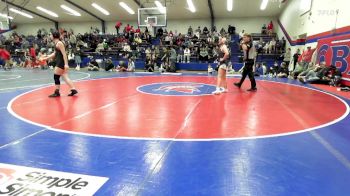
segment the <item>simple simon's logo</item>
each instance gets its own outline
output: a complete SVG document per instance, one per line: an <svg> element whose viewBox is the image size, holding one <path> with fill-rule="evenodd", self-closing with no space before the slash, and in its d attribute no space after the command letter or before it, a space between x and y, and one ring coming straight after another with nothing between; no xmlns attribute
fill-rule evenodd
<svg viewBox="0 0 350 196"><path fill-rule="evenodd" d="M33 195L38 196L50 195L51 196L92 196L95 192L99 190L102 185L109 179L104 177L83 175L79 174L40 169L13 165L5 164L0 163L0 195L25 196Z"/></svg>
<svg viewBox="0 0 350 196"><path fill-rule="evenodd" d="M213 85L205 84L201 83L183 82L177 82L175 83L168 82L164 83L157 83L149 84L138 87L138 91L149 94L161 95L178 96L198 96L209 95L215 90L215 86Z"/></svg>
<svg viewBox="0 0 350 196"><path fill-rule="evenodd" d="M4 184L14 178L13 177L13 176L15 172L15 170L7 168L0 168L0 187L3 183Z"/></svg>

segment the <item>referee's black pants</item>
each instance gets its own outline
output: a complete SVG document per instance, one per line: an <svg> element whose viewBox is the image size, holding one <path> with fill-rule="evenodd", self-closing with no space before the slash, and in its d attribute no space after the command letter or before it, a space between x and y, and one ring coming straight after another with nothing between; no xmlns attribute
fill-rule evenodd
<svg viewBox="0 0 350 196"><path fill-rule="evenodd" d="M247 61L245 64L244 69L243 67L242 77L239 83L241 85L242 85L247 75L248 75L249 78L251 83L251 89L255 89L256 87L256 81L255 81L253 69L254 61Z"/></svg>

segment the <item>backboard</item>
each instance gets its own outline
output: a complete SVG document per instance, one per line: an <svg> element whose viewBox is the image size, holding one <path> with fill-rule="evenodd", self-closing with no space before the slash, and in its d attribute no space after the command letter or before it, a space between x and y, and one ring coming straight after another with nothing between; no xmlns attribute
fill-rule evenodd
<svg viewBox="0 0 350 196"><path fill-rule="evenodd" d="M150 25L154 27L162 27L167 26L167 13L165 8L165 12L161 13L159 9L156 7L152 7L154 8L139 8L138 11L138 23L140 27L145 27Z"/></svg>
<svg viewBox="0 0 350 196"><path fill-rule="evenodd" d="M8 30L10 28L9 25L9 19L4 17L0 16L0 30Z"/></svg>

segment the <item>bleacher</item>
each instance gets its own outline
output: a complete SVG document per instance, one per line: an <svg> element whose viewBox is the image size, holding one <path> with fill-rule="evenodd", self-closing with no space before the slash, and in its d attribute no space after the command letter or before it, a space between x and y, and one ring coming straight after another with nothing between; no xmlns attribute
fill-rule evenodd
<svg viewBox="0 0 350 196"><path fill-rule="evenodd" d="M128 61L123 56L123 44L116 40L124 38L117 35L112 35L108 34L102 35L86 35L79 35L89 40L93 39L97 42L104 40L109 44L109 49L101 50L97 52L92 48L82 48L81 53L82 62L81 67L86 66L90 60L87 56L92 56L96 59L100 59L100 61L104 62L104 60L111 57L115 65L117 65L119 61ZM229 46L231 53L230 59L235 70L239 70L243 65L241 58L242 54L239 48L239 36L235 34L231 36ZM207 70L208 63L212 63L212 66L217 66L213 63L213 59L209 60L207 64L199 61L199 53L193 53L192 49L191 62L189 63L176 63L177 70ZM161 44L160 38L156 37L151 40L151 44L146 42L145 40L137 46L142 48L141 52L137 52L136 67L138 69L144 69L145 53L145 48L150 47L153 45L158 46ZM276 60L278 60L281 54L258 54L257 58L257 62L265 62L268 66L272 66ZM260 40L261 37L265 42L269 41L274 37L277 41L277 37L276 33L271 36L264 34L257 33L253 33L252 36L253 40ZM190 40L194 43L194 48L198 48L201 43L205 42L207 36L203 34L198 38ZM31 47L33 43L39 44L39 48L43 47L40 40L39 42L35 36L27 36L26 39ZM13 53L13 57L18 58L22 55ZM212 52L210 49L208 52L210 57ZM166 44L161 46L167 46ZM212 47L214 45L209 45Z"/></svg>
<svg viewBox="0 0 350 196"><path fill-rule="evenodd" d="M97 59L101 59L103 60L112 57L113 63L117 65L119 61L128 61L120 54L123 47L115 47L110 50L103 50L99 53L93 52L83 52L82 61L82 68L91 60L86 56L93 56ZM235 35L231 35L231 41L229 45L231 52L231 57L230 57L234 70L239 70L243 65L241 58L243 53L239 49L239 37L236 33ZM178 70L203 71L207 70L208 63L212 64L213 67L217 65L211 61L207 63L201 63L198 59L198 55L192 54L190 63L175 63ZM257 62L263 62L269 67L273 65L276 60L280 65L281 61L282 60L278 60L281 54L258 54L257 58ZM135 65L137 69L143 69L144 67L145 54L144 51L141 55L141 58L136 59ZM261 34L252 34L252 38L254 35L254 40L260 40L260 36L265 40L271 40L272 38L267 35ZM151 42L155 45L159 45L160 43L159 38L154 38ZM143 47L152 46L150 45L143 45ZM273 35L276 36L276 34Z"/></svg>

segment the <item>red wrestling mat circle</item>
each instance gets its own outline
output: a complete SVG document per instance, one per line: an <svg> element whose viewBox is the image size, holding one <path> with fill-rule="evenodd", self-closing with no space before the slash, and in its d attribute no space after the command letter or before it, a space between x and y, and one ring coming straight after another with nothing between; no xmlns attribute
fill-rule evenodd
<svg viewBox="0 0 350 196"><path fill-rule="evenodd" d="M61 98L46 98L53 91L53 87L42 88L19 96L12 100L9 106L10 111L18 117L26 121L44 126L54 130L67 131L72 133L87 134L111 137L143 138L189 140L254 138L291 134L319 128L337 122L346 116L348 112L348 107L345 102L332 95L303 87L267 81L258 81L258 91L254 93L244 91L250 86L247 80L241 90L233 87L232 83L238 80L233 78L228 79L229 92L221 95L209 95L216 80L212 77L189 77L179 76L157 77L148 77L111 78L85 81L76 83L79 93L75 98L66 96L68 89L63 88ZM151 93L144 93L138 89L147 87ZM207 91L199 96L187 96L189 92L198 95L202 91ZM168 96L167 93L173 93L180 92L174 96ZM159 92L164 89L164 96Z"/></svg>

